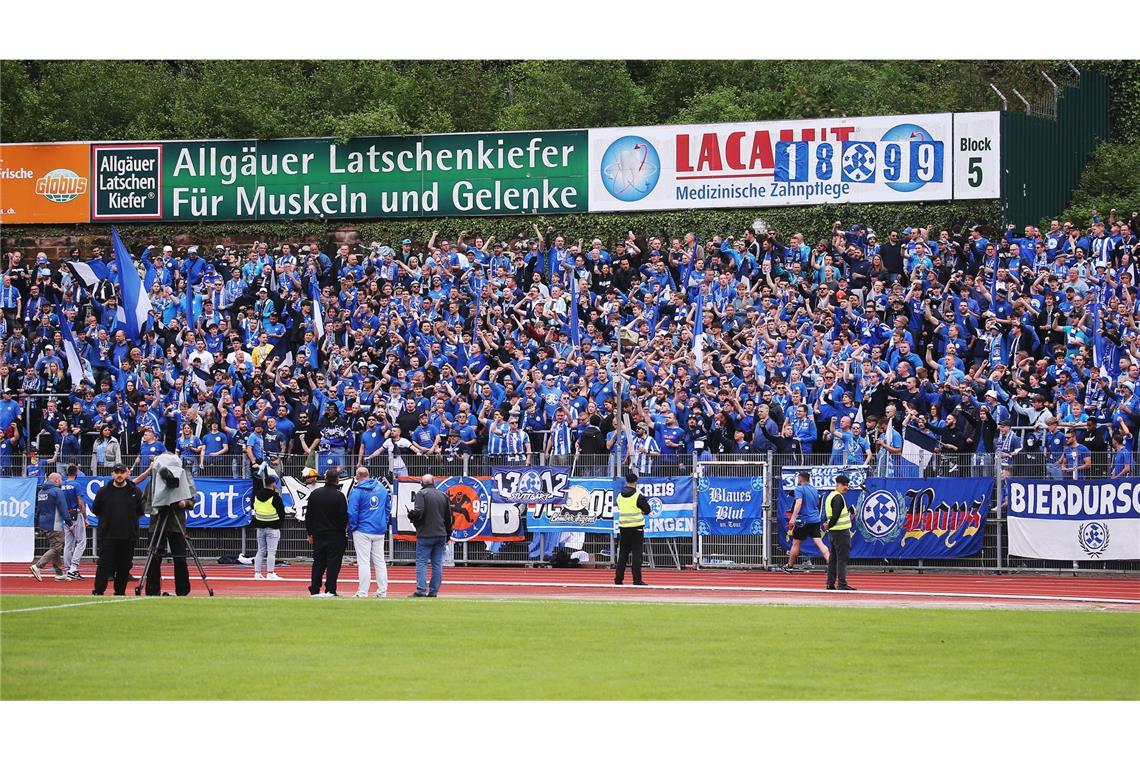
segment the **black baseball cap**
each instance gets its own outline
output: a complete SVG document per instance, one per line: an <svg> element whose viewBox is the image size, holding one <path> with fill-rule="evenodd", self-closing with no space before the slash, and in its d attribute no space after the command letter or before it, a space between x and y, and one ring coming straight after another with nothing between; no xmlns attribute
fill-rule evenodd
<svg viewBox="0 0 1140 760"><path fill-rule="evenodd" d="M127 466L122 463L116 463L112 468L112 472L124 472L128 470Z"/></svg>

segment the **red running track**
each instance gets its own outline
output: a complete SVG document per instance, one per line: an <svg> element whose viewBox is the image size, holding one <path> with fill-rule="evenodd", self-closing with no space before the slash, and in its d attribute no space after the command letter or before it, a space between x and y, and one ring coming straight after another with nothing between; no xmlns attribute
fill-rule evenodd
<svg viewBox="0 0 1140 760"><path fill-rule="evenodd" d="M849 579L857 592L831 592L824 590L825 578L821 570L788 574L779 572L716 570L645 570L646 587L614 586L611 569L508 568L445 568L442 595L450 597L711 603L721 602L871 606L944 606L969 607L1099 608L1140 612L1140 577L1073 577L1055 576L893 573L852 573ZM251 567L205 565L211 586L217 596L306 596L310 569L308 564L277 568L282 581L253 581ZM81 566L84 581L56 582L48 569L42 582L35 581L25 564L0 563L0 594L89 595L94 566ZM389 597L405 596L414 590L414 567L389 567ZM338 593L349 597L356 589L356 566L346 566L341 572ZM191 565L192 594L206 593ZM173 590L169 564L164 568L165 590Z"/></svg>

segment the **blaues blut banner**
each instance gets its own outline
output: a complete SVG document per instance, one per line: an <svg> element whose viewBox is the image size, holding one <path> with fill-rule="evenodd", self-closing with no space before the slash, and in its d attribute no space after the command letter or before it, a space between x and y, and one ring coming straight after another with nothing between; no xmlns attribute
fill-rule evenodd
<svg viewBox="0 0 1140 760"><path fill-rule="evenodd" d="M851 478L850 489L846 496L847 503L854 506L855 517L851 556L856 558L919 559L967 557L981 552L986 522L991 506L994 481L990 478L951 478L935 479L866 477L866 468L802 468L813 471L811 480L825 500L834 488L834 478L841 472ZM794 503L795 468L783 468L777 514L777 533L781 546L787 550L791 543L788 522ZM803 541L801 550L812 557L819 554L812 541Z"/></svg>
<svg viewBox="0 0 1140 760"><path fill-rule="evenodd" d="M187 528L233 528L246 526L251 521L252 481L217 478L196 478L195 483L197 494L194 507L187 512ZM89 508L99 490L109 481L110 477L79 477L78 481L85 500ZM88 522L93 526L98 524L98 518L88 512ZM149 518L144 516L139 524L144 527L149 524ZM139 486L145 491L147 483L145 479Z"/></svg>
<svg viewBox="0 0 1140 760"><path fill-rule="evenodd" d="M1007 519L1010 555L1060 560L1140 560L1140 478L1129 477L1116 479L1057 480L1009 479L1006 486Z"/></svg>
<svg viewBox="0 0 1140 760"><path fill-rule="evenodd" d="M698 534L703 535L763 535L763 508L765 497L764 477L736 477L700 476L697 486L698 520Z"/></svg>
<svg viewBox="0 0 1140 760"><path fill-rule="evenodd" d="M495 501L518 504L560 504L566 501L570 480L570 467L545 467L521 466L497 466L492 468L492 496Z"/></svg>
<svg viewBox="0 0 1140 760"><path fill-rule="evenodd" d="M539 504L531 503L527 510L526 525L528 531L534 533L580 532L589 533L613 533L614 480L607 478L572 478L567 489L565 502L561 504Z"/></svg>

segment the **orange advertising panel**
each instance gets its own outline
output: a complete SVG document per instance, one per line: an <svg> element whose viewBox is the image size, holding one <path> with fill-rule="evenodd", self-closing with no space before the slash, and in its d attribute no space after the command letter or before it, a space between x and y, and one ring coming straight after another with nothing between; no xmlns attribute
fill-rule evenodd
<svg viewBox="0 0 1140 760"><path fill-rule="evenodd" d="M91 178L90 143L56 143L52 144L0 144L0 223L14 224L86 223L90 221Z"/></svg>

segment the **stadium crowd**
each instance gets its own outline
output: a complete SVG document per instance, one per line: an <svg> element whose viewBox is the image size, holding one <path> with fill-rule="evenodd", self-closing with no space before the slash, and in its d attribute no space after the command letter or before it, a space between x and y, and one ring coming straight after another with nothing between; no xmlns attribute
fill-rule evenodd
<svg viewBox="0 0 1140 760"><path fill-rule="evenodd" d="M449 463L465 458L562 462L614 452L642 475L700 456L767 451L828 454L831 463L893 465L908 425L928 431L942 452L1012 457L1020 451L1042 451L1053 476L1080 477L1091 466L1086 453L1117 451L1112 474L1127 473L1140 411L1136 217L1120 221L1115 213L1084 228L1053 222L1047 230L913 227L885 230L835 223L830 237L812 242L796 231L758 228L701 242L696 236L569 240L550 227L510 241L460 235L385 246L256 243L250 248L157 245L131 254L152 304L149 328L134 342L122 327L124 305L112 251L96 249L74 260L101 260L112 276L88 285L69 263L6 252L0 296L4 361L0 368L0 467L11 472L25 451L42 473L75 464L91 474L106 474L120 460L141 472L161 450L176 451L196 472L248 477L252 467L293 454L313 467L372 465L403 475L411 457ZM81 366L72 366L61 319L70 327ZM624 419L614 419L619 392Z"/></svg>

